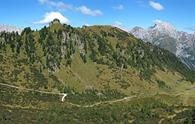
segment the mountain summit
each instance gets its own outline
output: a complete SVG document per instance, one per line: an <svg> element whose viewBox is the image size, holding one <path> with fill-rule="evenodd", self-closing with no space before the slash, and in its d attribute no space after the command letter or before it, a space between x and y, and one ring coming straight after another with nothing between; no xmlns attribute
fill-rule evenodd
<svg viewBox="0 0 195 124"><path fill-rule="evenodd" d="M156 20L154 26L153 26L148 29L150 33L157 33L159 35L163 35L161 34L167 35L172 37L176 37L176 30L174 26L167 22L163 22L159 20Z"/></svg>
<svg viewBox="0 0 195 124"><path fill-rule="evenodd" d="M145 42L149 42L160 47L168 50L173 53L177 56L190 68L191 68L195 69L195 35L193 34L189 34L185 32L177 31L175 27L169 23L168 22L164 22L157 20L154 25L155 26L152 26L147 29L145 29L138 27L133 28L130 32L131 33L136 37L145 41Z"/></svg>

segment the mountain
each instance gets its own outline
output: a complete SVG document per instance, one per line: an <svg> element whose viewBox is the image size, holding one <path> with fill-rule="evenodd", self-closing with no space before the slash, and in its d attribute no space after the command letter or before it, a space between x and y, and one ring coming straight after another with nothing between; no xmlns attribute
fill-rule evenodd
<svg viewBox="0 0 195 124"><path fill-rule="evenodd" d="M167 50L158 47L150 43L146 43L127 32L115 27L109 26L85 26L81 28L75 28L69 25L61 24L58 20L54 20L48 27L44 27L36 32L29 27L24 29L21 34L5 32L0 33L0 118L0 123L74 123L84 123L88 124L95 123L169 123L173 121L181 122L192 122L194 118L193 114L195 102L194 90L195 84L195 72L191 70L184 64L172 53Z"/></svg>
<svg viewBox="0 0 195 124"><path fill-rule="evenodd" d="M154 26L147 28L149 29L144 29L140 27L136 27L131 30L130 32L135 36L140 39L144 40L145 42L149 42L160 47L165 49L168 50L173 53L178 57L180 58L182 62L186 64L189 68L194 69L195 69L195 46L195 34L189 34L185 32L177 31L174 26L169 23L160 21L156 21Z"/></svg>
<svg viewBox="0 0 195 124"><path fill-rule="evenodd" d="M23 30L14 26L6 25L4 25L0 24L0 32L5 32L3 31L8 32L16 32L21 33L22 31Z"/></svg>

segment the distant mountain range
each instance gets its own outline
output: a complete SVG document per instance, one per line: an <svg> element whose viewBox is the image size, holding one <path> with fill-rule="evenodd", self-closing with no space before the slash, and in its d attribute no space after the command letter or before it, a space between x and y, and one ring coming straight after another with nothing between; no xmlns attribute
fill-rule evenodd
<svg viewBox="0 0 195 124"><path fill-rule="evenodd" d="M9 32L16 32L21 33L22 31L23 30L17 27L8 25L0 24L0 32L4 32L2 31Z"/></svg>
<svg viewBox="0 0 195 124"><path fill-rule="evenodd" d="M141 28L142 27L137 27L133 28L130 32L131 33L136 37L143 40L143 41L152 43L153 44L165 49L168 50L173 53L182 60L182 62L186 64L189 68L195 69L195 32L194 34L190 34L186 32L178 31L177 31L175 27L169 23L168 22L156 21L154 26L152 26L147 29Z"/></svg>

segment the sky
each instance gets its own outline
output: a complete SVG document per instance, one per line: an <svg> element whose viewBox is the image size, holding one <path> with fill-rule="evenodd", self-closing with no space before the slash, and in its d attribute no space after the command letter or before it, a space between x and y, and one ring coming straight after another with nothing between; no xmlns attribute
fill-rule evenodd
<svg viewBox="0 0 195 124"><path fill-rule="evenodd" d="M47 24L55 18L59 18L61 22L69 24L75 27L86 25L115 25L120 26L126 29L130 29L136 26L146 28L153 25L155 20L159 20L173 24L178 30L190 32L195 32L195 0L2 0L0 4L0 24L14 25L21 28L28 27L32 27L33 29L40 28Z"/></svg>

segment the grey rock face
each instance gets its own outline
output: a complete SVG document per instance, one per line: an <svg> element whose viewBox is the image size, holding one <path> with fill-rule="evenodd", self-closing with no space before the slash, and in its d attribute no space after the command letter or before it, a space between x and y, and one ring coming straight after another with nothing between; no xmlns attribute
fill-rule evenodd
<svg viewBox="0 0 195 124"><path fill-rule="evenodd" d="M168 50L173 53L181 59L183 63L184 63L190 68L195 69L195 32L194 34L190 34L186 32L177 31L174 26L169 23L160 21L156 21L154 26L149 27L148 29L144 29L140 27L136 27L131 30L130 33L131 33L136 37L146 42L149 42L160 47Z"/></svg>

